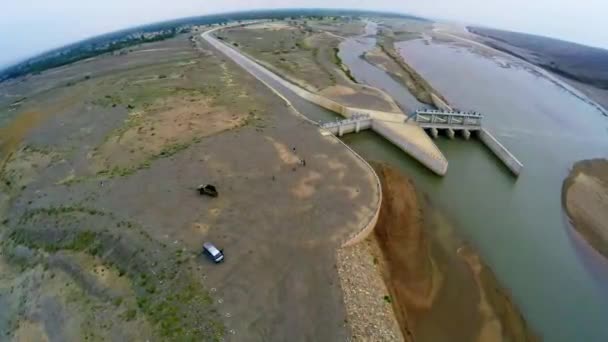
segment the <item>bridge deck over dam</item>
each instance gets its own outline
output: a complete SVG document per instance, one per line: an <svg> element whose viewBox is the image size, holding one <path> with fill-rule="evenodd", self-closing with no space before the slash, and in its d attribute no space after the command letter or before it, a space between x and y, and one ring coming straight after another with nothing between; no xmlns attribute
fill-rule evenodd
<svg viewBox="0 0 608 342"><path fill-rule="evenodd" d="M454 110L444 103L441 110L427 109L417 110L413 116L415 122L421 127L429 131L431 137L437 138L439 130L443 130L450 139L454 138L456 132L461 132L462 136L467 140L471 137L471 132L476 132L479 138L514 175L518 176L523 168L523 164L487 130L483 128L481 123L483 116L479 113L471 111L466 112Z"/></svg>
<svg viewBox="0 0 608 342"><path fill-rule="evenodd" d="M463 137L468 140L470 138L471 132L481 130L481 120L483 117L481 114L474 112L455 111L451 109L436 110L430 109L422 109L416 111L413 116L415 122L421 127L428 130L433 138L437 138L439 129L445 130L448 137L453 139L456 131L460 131Z"/></svg>
<svg viewBox="0 0 608 342"><path fill-rule="evenodd" d="M480 114L475 112L449 111L443 110L422 109L416 111L414 115L414 119L422 128L445 128L460 129L477 130L481 129L481 119L484 117Z"/></svg>
<svg viewBox="0 0 608 342"><path fill-rule="evenodd" d="M286 80L267 69L254 59L216 39L211 33L215 30L205 31L201 37L276 92L279 92L269 84L268 79L278 83L304 99L336 113L348 119L354 116L356 121L350 123L356 130L356 122L364 115L369 116L370 128L385 138L437 174L444 175L447 171L448 161L431 139L417 123L408 121L406 114L385 112L368 109L349 107L304 89ZM321 127L325 132L329 131ZM341 125L337 125L338 130Z"/></svg>

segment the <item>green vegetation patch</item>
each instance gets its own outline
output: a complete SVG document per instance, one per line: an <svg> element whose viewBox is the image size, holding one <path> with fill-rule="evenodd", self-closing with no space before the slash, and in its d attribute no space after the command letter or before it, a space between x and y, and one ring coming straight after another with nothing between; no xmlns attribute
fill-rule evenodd
<svg viewBox="0 0 608 342"><path fill-rule="evenodd" d="M103 179L130 176L141 170L148 169L158 159L172 156L199 142L205 137L230 129L251 125L258 129L264 129L263 115L266 111L268 102L277 100L265 97L257 96L257 81L215 53L210 52L201 56L198 62L179 65L171 63L143 67L99 80L105 86L98 89L94 105L106 108L118 107L126 108L129 113L124 123L107 134L105 140L91 152L92 159L91 172L86 175L70 174L57 184L70 185L93 179ZM206 120L217 120L218 125L209 124ZM169 73L178 77L160 77ZM184 129L192 125L193 129Z"/></svg>
<svg viewBox="0 0 608 342"><path fill-rule="evenodd" d="M175 143L164 146L162 150L158 153L150 156L141 163L133 166L123 167L116 166L110 169L106 169L98 171L95 178L107 178L124 177L129 176L141 170L150 168L153 161L162 158L166 158L174 155L181 151L185 150L193 144L198 143L202 140L200 137L194 137L191 141L182 143ZM73 178L63 183L67 185L90 179L90 177L86 177L82 178Z"/></svg>
<svg viewBox="0 0 608 342"><path fill-rule="evenodd" d="M186 149L192 145L198 143L202 140L200 137L194 137L191 141L183 143L176 143L165 146L159 153L149 156L142 162L136 165L125 167L116 166L112 168L100 170L93 176L73 177L69 177L61 181L60 184L68 186L90 180L97 179L110 179L120 177L126 177L132 175L141 170L148 169L151 167L152 162L158 159L170 157Z"/></svg>
<svg viewBox="0 0 608 342"><path fill-rule="evenodd" d="M249 111L249 113L247 117L243 120L241 126L252 126L258 129L262 129L266 127L263 117L259 116L258 111L254 109L254 110Z"/></svg>
<svg viewBox="0 0 608 342"><path fill-rule="evenodd" d="M65 50L61 53L49 54L43 58L14 66L6 70L2 76L2 80L21 76L29 73L37 75L48 69L59 67L65 65L106 53L115 51L140 44L159 41L174 37L179 33L185 33L190 31L176 28L160 30L155 32L148 32L137 35L135 34L127 35L110 40L101 37L97 37L89 39L87 44L81 44L71 47L70 50Z"/></svg>
<svg viewBox="0 0 608 342"><path fill-rule="evenodd" d="M341 70L342 70L349 80L350 80L354 83L358 83L352 74L349 68L344 64L339 56L339 48L334 46L333 51L333 57L332 62Z"/></svg>
<svg viewBox="0 0 608 342"><path fill-rule="evenodd" d="M57 151L49 147L43 146L27 145L19 150L10 154L0 166L0 190L4 190L5 192L14 196L26 188L29 184L37 179L42 170L58 162L63 158L65 151Z"/></svg>
<svg viewBox="0 0 608 342"><path fill-rule="evenodd" d="M311 86L317 89L322 89L336 84L336 77L328 68L331 64L330 56L332 46L337 45L338 39L334 37L329 37L321 33L316 33L302 21L288 21L288 27L277 29L260 29L234 28L221 31L217 35L230 44L238 43L239 49L253 57L270 65L272 70L286 78L305 87Z"/></svg>
<svg viewBox="0 0 608 342"><path fill-rule="evenodd" d="M137 84L129 81L126 85L121 86L120 91L104 95L92 101L92 104L106 108L120 106L125 106L131 111L142 111L150 109L162 99L174 96L190 96L203 95L211 89L184 88L162 82L154 83Z"/></svg>
<svg viewBox="0 0 608 342"><path fill-rule="evenodd" d="M62 235L62 238L57 237L52 239L49 241L42 241L40 234L34 231L23 230L15 230L10 233L9 237L14 243L27 246L31 248L41 249L47 252L55 252L59 250L82 251L89 249L97 241L98 233L90 231L84 231L73 233L60 232L60 234L53 234L53 236Z"/></svg>
<svg viewBox="0 0 608 342"><path fill-rule="evenodd" d="M194 257L154 240L139 226L129 222L121 221L113 225L108 223L105 229L85 228L94 226L100 216L112 217L98 210L79 207L55 207L37 209L24 213L18 227L11 230L3 244L21 245L36 250L52 253L59 251L77 251L101 258L105 266L115 268L120 276L128 276L136 297L133 306L127 305L122 318L128 321L135 319L141 314L154 326L158 334L163 340L180 341L219 341L225 333L225 329L213 305L212 299L201 283L190 273ZM75 213L89 219L77 221L78 225L68 223ZM107 303L119 307L124 301L113 298Z"/></svg>
<svg viewBox="0 0 608 342"><path fill-rule="evenodd" d="M431 93L434 92L430 84L415 71L412 67L407 64L396 50L394 44L394 38L384 34L378 41L378 45L385 54L399 65L407 76L413 82L401 81L410 91L420 102L432 105Z"/></svg>

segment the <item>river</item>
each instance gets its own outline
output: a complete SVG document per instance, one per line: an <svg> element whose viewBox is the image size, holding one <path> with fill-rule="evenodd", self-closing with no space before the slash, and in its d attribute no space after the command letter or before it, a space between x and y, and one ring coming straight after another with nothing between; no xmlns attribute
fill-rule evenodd
<svg viewBox="0 0 608 342"><path fill-rule="evenodd" d="M398 48L407 61L456 107L475 110L484 114L484 125L525 164L522 173L517 179L478 141L438 139L436 143L450 162L446 177L437 176L381 137L370 131L345 136L343 140L367 160L386 162L399 168L413 178L444 218L433 224L453 226L458 234L473 245L496 274L502 285L508 289L528 322L546 341L608 341L608 327L604 322L608 314L608 265L573 233L561 205L561 185L573 163L578 160L597 157L608 157L608 120L596 109L548 80L508 59L488 56L461 44L415 40L399 43ZM379 80L395 81L359 57L362 52L353 42L341 44L340 56L358 80L377 87ZM322 122L334 119L337 115L304 100L266 75L254 72L292 102L295 108L313 120ZM349 38L371 48L371 44L358 38ZM383 88L392 95L391 85ZM408 91L396 82L404 93Z"/></svg>
<svg viewBox="0 0 608 342"><path fill-rule="evenodd" d="M459 234L476 247L486 262L494 271L504 287L508 289L532 328L548 341L608 341L608 326L604 323L608 313L608 266L573 233L561 205L561 185L573 163L582 159L608 156L608 121L594 108L518 62L502 57L490 57L462 44L429 42L422 40L400 42L397 47L406 60L445 97L458 108L475 110L485 115L484 124L525 166L519 179L512 177L503 165L478 141L440 139L436 142L450 163L447 174L444 178L437 177L397 149L371 132L346 136L343 140L365 158L387 162L400 168L410 175L454 226ZM360 63L347 64L353 73L384 73L379 69L359 68ZM341 51L341 55L361 55L361 50ZM368 80L378 77L364 77Z"/></svg>
<svg viewBox="0 0 608 342"><path fill-rule="evenodd" d="M402 110L406 114L421 108L428 108L429 106L420 102L398 82L389 75L366 61L362 56L366 52L374 48L376 45L377 24L373 22L368 22L366 26L364 35L357 37L347 39L340 43L339 48L339 56L343 63L348 66L354 78L360 83L369 85L383 90L391 96Z"/></svg>

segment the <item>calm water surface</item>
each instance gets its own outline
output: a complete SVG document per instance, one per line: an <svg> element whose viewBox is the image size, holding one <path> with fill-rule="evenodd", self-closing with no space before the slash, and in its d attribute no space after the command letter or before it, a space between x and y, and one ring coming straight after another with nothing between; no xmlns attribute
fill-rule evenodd
<svg viewBox="0 0 608 342"><path fill-rule="evenodd" d="M449 161L448 174L442 178L436 177L386 142L381 142L371 133L347 136L344 140L366 158L387 161L407 171L455 225L458 231L479 250L487 263L493 268L503 285L511 291L515 300L534 329L549 341L608 341L608 266L586 247L569 229L569 224L561 206L561 186L572 164L581 159L608 156L608 120L594 108L549 81L503 59L484 57L464 47L446 44L428 44L421 40L399 43L399 50L409 63L455 106L479 111L485 115L484 124L526 166L517 180L477 141L438 139L438 145Z"/></svg>
<svg viewBox="0 0 608 342"><path fill-rule="evenodd" d="M359 37L351 38L347 39L340 43L339 48L339 56L343 63L348 66L355 79L360 83L369 85L383 90L391 96L402 110L406 114L411 113L417 109L429 107L427 105L420 102L405 88L388 74L380 69L367 62L362 56L366 52L376 47L376 42L377 24L373 22L368 22L365 28L365 34Z"/></svg>

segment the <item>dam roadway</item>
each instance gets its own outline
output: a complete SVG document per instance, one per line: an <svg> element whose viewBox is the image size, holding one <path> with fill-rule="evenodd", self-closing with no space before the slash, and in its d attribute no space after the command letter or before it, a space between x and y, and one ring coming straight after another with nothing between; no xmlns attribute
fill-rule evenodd
<svg viewBox="0 0 608 342"><path fill-rule="evenodd" d="M351 108L303 89L285 80L262 66L239 51L221 42L212 35L214 31L226 27L219 27L202 33L201 37L207 42L230 58L275 92L282 95L294 95L347 118L359 115L367 115L371 117L371 129L392 143L435 173L442 176L447 172L448 161L437 147L420 126L414 123L406 122L406 117L403 113L399 114L360 108Z"/></svg>

